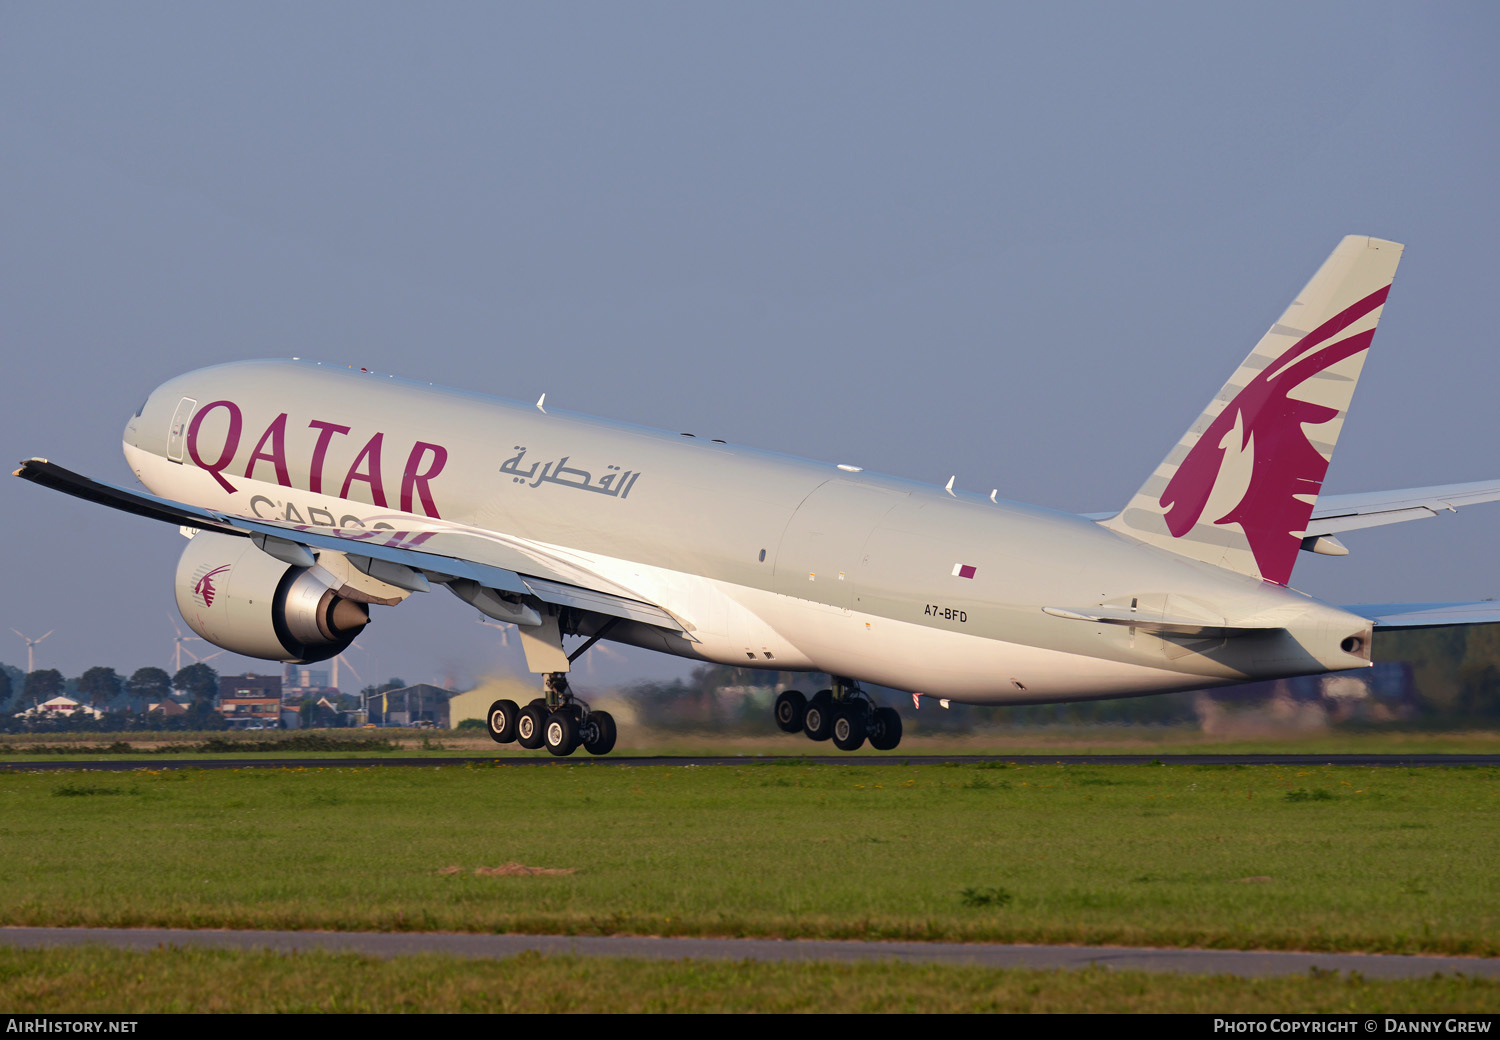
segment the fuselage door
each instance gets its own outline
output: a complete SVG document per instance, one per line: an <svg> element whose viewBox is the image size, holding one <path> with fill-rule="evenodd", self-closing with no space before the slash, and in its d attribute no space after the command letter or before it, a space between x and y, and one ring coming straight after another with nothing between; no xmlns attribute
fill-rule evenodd
<svg viewBox="0 0 1500 1040"><path fill-rule="evenodd" d="M175 411L169 431L167 446L167 459L181 464L184 460L184 448L187 426L196 407L196 400L182 397Z"/></svg>
<svg viewBox="0 0 1500 1040"><path fill-rule="evenodd" d="M774 586L776 592L849 610L865 544L876 524L908 494L881 487L836 479L825 482L804 500L790 522L782 538L775 563Z"/></svg>

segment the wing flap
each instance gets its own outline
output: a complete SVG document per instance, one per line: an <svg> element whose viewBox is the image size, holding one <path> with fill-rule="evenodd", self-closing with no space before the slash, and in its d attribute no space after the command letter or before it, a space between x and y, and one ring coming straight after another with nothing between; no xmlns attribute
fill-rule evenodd
<svg viewBox="0 0 1500 1040"><path fill-rule="evenodd" d="M362 528L333 528L299 525L222 513L96 481L43 459L24 461L13 475L84 500L162 522L248 537L273 545L291 543L312 549L332 551L406 567L440 581L467 580L489 588L658 626L675 631L686 630L669 612L588 571L581 565L522 548L515 540L456 531L405 531ZM283 551L278 557L292 563L298 557Z"/></svg>

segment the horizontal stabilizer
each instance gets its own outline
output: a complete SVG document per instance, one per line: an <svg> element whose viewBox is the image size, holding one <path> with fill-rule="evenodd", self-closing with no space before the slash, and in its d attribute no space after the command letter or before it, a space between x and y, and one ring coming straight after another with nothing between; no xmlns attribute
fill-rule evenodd
<svg viewBox="0 0 1500 1040"><path fill-rule="evenodd" d="M1482 601L1480 602L1454 603L1364 604L1342 606L1343 610L1369 619L1379 628L1415 629L1467 625L1500 623L1500 601Z"/></svg>
<svg viewBox="0 0 1500 1040"><path fill-rule="evenodd" d="M1445 511L1450 512L1464 506L1500 500L1500 481L1493 480L1379 492L1320 496L1307 526L1306 537L1312 537L1430 517Z"/></svg>

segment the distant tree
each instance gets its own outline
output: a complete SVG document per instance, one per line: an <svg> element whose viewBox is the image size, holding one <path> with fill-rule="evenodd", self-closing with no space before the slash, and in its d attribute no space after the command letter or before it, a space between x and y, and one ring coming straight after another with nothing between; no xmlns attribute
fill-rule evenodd
<svg viewBox="0 0 1500 1040"><path fill-rule="evenodd" d="M172 678L165 670L155 667L144 667L137 670L128 681L128 691L132 697L140 699L143 709L146 704L163 702L169 698L172 687Z"/></svg>
<svg viewBox="0 0 1500 1040"><path fill-rule="evenodd" d="M185 667L177 672L172 681L172 687L189 695L195 703L213 703L219 693L218 673L208 665L200 662Z"/></svg>
<svg viewBox="0 0 1500 1040"><path fill-rule="evenodd" d="M61 695L65 687L64 677L55 669L33 671L27 675L23 696L31 707Z"/></svg>
<svg viewBox="0 0 1500 1040"><path fill-rule="evenodd" d="M95 666L85 671L78 681L78 690L91 706L98 708L102 707L118 696L121 691L123 681L113 668Z"/></svg>
<svg viewBox="0 0 1500 1040"><path fill-rule="evenodd" d="M4 668L0 668L0 707L6 705L13 695L13 686L11 678L8 671Z"/></svg>
<svg viewBox="0 0 1500 1040"><path fill-rule="evenodd" d="M1463 682L1459 675L1462 663L1479 664L1466 653L1471 632L1479 630L1477 626L1448 626L1431 629L1395 630L1383 634L1378 657L1388 661L1405 661L1411 665L1416 688L1430 712L1438 716L1450 716L1458 711Z"/></svg>
<svg viewBox="0 0 1500 1040"><path fill-rule="evenodd" d="M0 670L9 680L9 688L11 696L18 698L24 688L25 674L21 669L8 664L0 664Z"/></svg>
<svg viewBox="0 0 1500 1040"><path fill-rule="evenodd" d="M1464 655L1458 670L1460 688L1456 707L1458 716L1467 721L1500 716L1500 625L1483 625L1470 628Z"/></svg>
<svg viewBox="0 0 1500 1040"><path fill-rule="evenodd" d="M183 721L183 728L198 730L213 730L226 728L228 724L223 715L215 709L212 699L196 699L187 709L186 713L180 717Z"/></svg>

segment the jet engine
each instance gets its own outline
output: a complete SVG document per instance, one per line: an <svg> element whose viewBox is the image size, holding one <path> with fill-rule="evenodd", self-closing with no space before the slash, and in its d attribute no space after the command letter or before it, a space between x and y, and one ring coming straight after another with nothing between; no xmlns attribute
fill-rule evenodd
<svg viewBox="0 0 1500 1040"><path fill-rule="evenodd" d="M370 618L366 605L337 595L338 581L321 568L295 566L271 556L249 539L203 530L192 537L176 568L175 589L179 612L196 633L219 647L247 656L290 663L308 663L330 659L346 650Z"/></svg>

